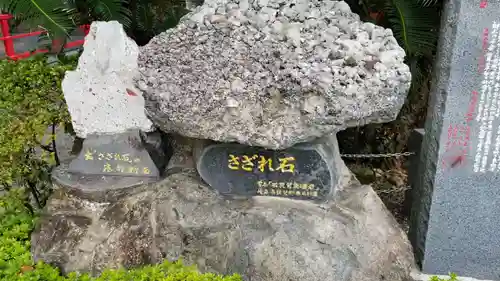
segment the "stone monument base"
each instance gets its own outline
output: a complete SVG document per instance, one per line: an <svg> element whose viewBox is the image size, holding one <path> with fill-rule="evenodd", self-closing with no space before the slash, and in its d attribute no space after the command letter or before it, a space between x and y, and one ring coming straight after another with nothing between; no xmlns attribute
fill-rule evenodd
<svg viewBox="0 0 500 281"><path fill-rule="evenodd" d="M304 281L374 281L378 280L407 281L414 264L411 248L405 234L370 186L362 186L353 176L338 192L333 200L320 204L315 202L275 197L257 197L235 200L227 200L202 182L198 174L192 169L171 174L159 182L126 188L95 192L87 190L84 194L57 182L56 191L48 202L45 211L32 235L32 253L35 261L43 260L60 268L63 272L78 271L97 275L106 268L131 267L182 258L187 264L196 264L201 271L225 274L240 273L244 280L265 281L299 280ZM344 165L343 171L347 177L350 173ZM173 157L189 164L183 157Z"/></svg>

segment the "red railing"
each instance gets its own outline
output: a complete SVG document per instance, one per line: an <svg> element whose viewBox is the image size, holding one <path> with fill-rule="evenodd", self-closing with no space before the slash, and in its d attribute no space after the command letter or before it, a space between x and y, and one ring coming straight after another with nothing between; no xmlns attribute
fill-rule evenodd
<svg viewBox="0 0 500 281"><path fill-rule="evenodd" d="M9 20L13 18L13 16L8 14L0 14L0 28L1 34L0 41L3 41L5 52L6 57L15 60L28 57L34 54L41 53L46 53L50 51L47 49L39 49L32 51L28 51L20 53L16 53L14 45L14 40L33 36L38 36L46 32L44 31L38 31L19 34L11 35L10 30ZM83 45L84 39L66 43L63 48L72 48L77 47ZM87 35L89 31L90 25L85 25L80 27L84 32L85 35ZM52 40L52 46L58 47L61 41L57 40Z"/></svg>

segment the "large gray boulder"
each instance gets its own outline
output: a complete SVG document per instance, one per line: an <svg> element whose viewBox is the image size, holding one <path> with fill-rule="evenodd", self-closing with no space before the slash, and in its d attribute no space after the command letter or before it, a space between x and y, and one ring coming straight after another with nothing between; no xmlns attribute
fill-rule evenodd
<svg viewBox="0 0 500 281"><path fill-rule="evenodd" d="M381 123L394 120L404 102L411 80L410 68L404 63L405 52L398 44L391 31L370 23L362 23L345 2L312 0L207 0L204 4L185 16L178 26L155 37L140 52L138 60L140 76L135 83L145 96L147 114L153 122L165 131L176 132L186 136L226 142L236 142L275 149L281 149L350 127L376 122Z"/></svg>
<svg viewBox="0 0 500 281"><path fill-rule="evenodd" d="M182 258L188 263L197 265L201 271L225 274L240 273L245 280L260 281L279 281L290 280L313 281L374 281L378 280L407 281L413 265L413 255L406 236L371 187L360 185L343 166L344 188L339 191L334 200L322 204L281 198L264 197L236 200L225 200L200 181L188 157L172 157L178 160L174 172L162 181L157 183L113 190L88 192L59 185L56 192L49 201L36 229L32 235L32 253L35 260L43 260L59 267L65 272L71 271L88 272L96 275L106 268L128 267Z"/></svg>

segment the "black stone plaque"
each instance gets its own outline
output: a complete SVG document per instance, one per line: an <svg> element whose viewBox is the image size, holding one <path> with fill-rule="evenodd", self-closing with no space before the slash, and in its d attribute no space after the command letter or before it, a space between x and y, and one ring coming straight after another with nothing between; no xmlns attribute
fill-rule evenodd
<svg viewBox="0 0 500 281"><path fill-rule="evenodd" d="M69 165L68 172L86 175L126 176L143 177L159 177L160 173L148 151L138 131L125 132L127 133L108 135L90 135L84 140L82 148L77 158L72 161Z"/></svg>
<svg viewBox="0 0 500 281"><path fill-rule="evenodd" d="M205 148L199 158L197 168L202 178L213 188L217 190L223 195L246 196L272 196L319 201L325 200L331 193L333 180L331 164L327 162L321 150L314 146L297 147L284 150L273 150L236 144L215 144Z"/></svg>

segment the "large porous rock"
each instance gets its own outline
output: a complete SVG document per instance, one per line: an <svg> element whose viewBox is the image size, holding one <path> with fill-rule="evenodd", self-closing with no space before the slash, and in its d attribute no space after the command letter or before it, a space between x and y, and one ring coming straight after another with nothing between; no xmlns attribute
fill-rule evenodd
<svg viewBox="0 0 500 281"><path fill-rule="evenodd" d="M64 95L72 120L73 128L78 137L85 138L90 134L106 134L121 133L129 129L139 129L145 131L151 131L152 123L146 116L144 110L144 100L142 96L134 86L133 77L138 74L137 67L138 47L134 41L128 38L120 23L116 21L110 22L93 22L85 39L84 50L80 57L76 70L66 72L62 85Z"/></svg>
<svg viewBox="0 0 500 281"><path fill-rule="evenodd" d="M176 132L186 136L228 142L235 142L275 149L281 149L350 127L376 122L382 123L395 119L404 101L410 86L411 74L408 66L403 63L405 52L398 44L391 31L370 23L362 23L345 2L312 0L209 0L183 18L177 27L170 29L154 38L141 49L138 60L140 76L135 82L145 96L147 114L154 123L166 131Z"/></svg>
<svg viewBox="0 0 500 281"><path fill-rule="evenodd" d="M264 197L242 200L224 200L200 181L194 173L184 171L175 173L158 183L102 193L90 194L64 188L59 188L49 201L36 229L32 235L32 254L36 261L43 260L59 267L64 272L72 271L87 272L97 275L105 268L132 267L139 265L183 258L187 263L196 264L201 271L226 274L239 272L245 280L260 281L279 281L290 280L313 281L323 280L334 281L373 281L377 280L406 281L413 266L413 255L405 235L370 186L362 186L353 179L338 195L336 200L322 204L278 198Z"/></svg>

